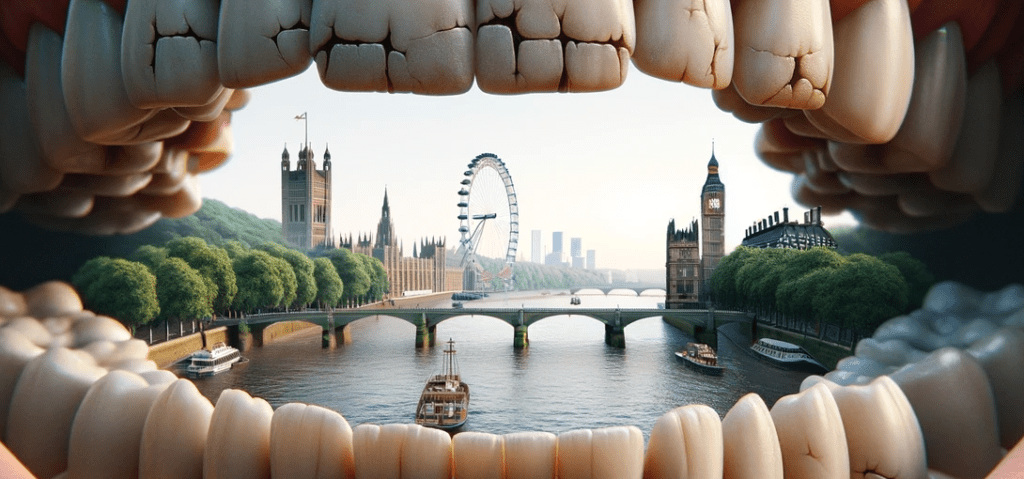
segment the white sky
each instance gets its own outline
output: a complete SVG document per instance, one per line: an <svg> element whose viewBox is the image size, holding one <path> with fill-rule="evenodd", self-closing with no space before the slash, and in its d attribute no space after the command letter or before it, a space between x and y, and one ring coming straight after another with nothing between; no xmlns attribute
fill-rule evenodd
<svg viewBox="0 0 1024 479"><path fill-rule="evenodd" d="M712 137L726 193L726 247L729 251L740 243L746 226L787 205L800 219L804 209L790 197L791 175L767 168L753 153L753 139L758 127L735 119L715 106L709 91L651 78L632 68L624 86L609 92L574 94L487 95L474 88L466 94L448 97L337 92L321 85L314 66L299 76L252 90L252 102L233 117L234 155L222 168L200 176L203 194L263 217L280 220L280 153L287 142L293 167L303 138L303 122L293 118L308 111L310 140L320 169L325 142L331 147L333 174L333 230L339 234L375 231L386 185L398 237L405 244L407 256L421 237L446 237L450 246L458 244L458 192L467 164L480 153L493 153L504 160L514 182L520 209L519 262L531 259L531 230L542 230L543 248L550 252L552 231L564 231L564 249L569 249L569 238L581 237L583 250L595 249L598 268L633 269L664 268L666 223L674 217L680 226L699 216L699 194L706 177ZM856 223L848 214L824 218L827 226Z"/></svg>

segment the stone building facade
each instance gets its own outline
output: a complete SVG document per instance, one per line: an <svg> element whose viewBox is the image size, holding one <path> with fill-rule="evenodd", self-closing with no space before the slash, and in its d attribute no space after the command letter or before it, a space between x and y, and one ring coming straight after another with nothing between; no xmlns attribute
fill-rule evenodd
<svg viewBox="0 0 1024 479"><path fill-rule="evenodd" d="M325 148L323 166L322 170L317 170L314 155L307 144L299 150L295 171L291 169L290 156L286 146L281 156L282 212L282 230L285 241L291 246L308 249L325 244L331 233L331 156L329 150Z"/></svg>
<svg viewBox="0 0 1024 479"><path fill-rule="evenodd" d="M698 222L695 218L688 228L680 230L676 228L674 219L669 222L667 236L666 271L666 309L681 309L698 302L701 289L701 262L699 254L698 229Z"/></svg>
<svg viewBox="0 0 1024 479"><path fill-rule="evenodd" d="M803 222L789 220L788 208L783 208L781 219L778 211L767 217L758 221L745 231L745 236L741 244L748 247L767 248L787 248L804 250L817 246L837 248L837 243L832 235L824 227L821 217L821 207L819 206L804 212Z"/></svg>
<svg viewBox="0 0 1024 479"><path fill-rule="evenodd" d="M666 308L671 309L689 308L697 307L707 301L706 292L710 290L708 284L715 269L724 255L725 188L719 176L719 164L713 152L707 166L707 177L701 192L701 222L694 220L688 228L680 230L675 229L675 220L669 222L666 250ZM702 229L698 229L699 223Z"/></svg>

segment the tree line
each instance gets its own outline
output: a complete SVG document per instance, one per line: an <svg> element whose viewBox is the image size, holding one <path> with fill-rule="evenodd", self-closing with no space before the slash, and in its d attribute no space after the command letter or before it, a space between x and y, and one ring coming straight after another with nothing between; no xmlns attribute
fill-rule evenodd
<svg viewBox="0 0 1024 479"><path fill-rule="evenodd" d="M821 339L829 327L838 332L836 336L852 342L870 333L886 320L919 307L928 290L935 280L924 264L904 252L887 253L877 257L859 253L844 256L831 249L819 247L806 250L749 248L740 246L723 258L713 273L710 284L712 299L718 306L756 312L760 319L765 319L777 325L816 334Z"/></svg>
<svg viewBox="0 0 1024 479"><path fill-rule="evenodd" d="M72 283L78 290L85 306L95 312L116 318L132 328L155 321L188 320L262 312L321 307L352 306L381 299L388 289L388 280L382 264L378 259L344 249L317 249L308 254L273 243L267 243L251 248L238 241L229 241L220 246L212 245L197 237L182 237L167 241L163 246L142 245L126 258L99 256L86 261L72 277Z"/></svg>

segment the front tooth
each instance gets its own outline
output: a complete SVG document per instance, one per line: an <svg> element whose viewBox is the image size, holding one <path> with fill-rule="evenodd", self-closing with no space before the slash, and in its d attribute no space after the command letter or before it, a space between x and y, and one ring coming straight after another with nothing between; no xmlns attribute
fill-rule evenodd
<svg viewBox="0 0 1024 479"><path fill-rule="evenodd" d="M771 409L771 416L778 434L786 477L809 478L850 478L849 457L843 420L835 400L827 387L823 384L818 384L798 393L780 398Z"/></svg>
<svg viewBox="0 0 1024 479"><path fill-rule="evenodd" d="M453 436L452 443L455 477L457 479L479 479L495 477L502 477L504 468L503 451L503 437L493 434L477 432L463 432Z"/></svg>
<svg viewBox="0 0 1024 479"><path fill-rule="evenodd" d="M9 411L15 386L25 367L32 359L43 353L44 349L36 345L23 335L10 328L0 328L0 440L7 442L6 434Z"/></svg>
<svg viewBox="0 0 1024 479"><path fill-rule="evenodd" d="M728 87L731 81L734 61L732 12L728 0L712 0L692 3L662 0L635 0L634 5L637 29L636 46L632 58L638 69L650 75L667 80L681 81L694 86L719 90Z"/></svg>
<svg viewBox="0 0 1024 479"><path fill-rule="evenodd" d="M139 477L145 479L199 479L203 477L203 457L214 409L213 405L202 395L191 381L180 379L170 384L155 400L146 419L139 447Z"/></svg>
<svg viewBox="0 0 1024 479"><path fill-rule="evenodd" d="M852 143L885 143L892 139L901 125L909 103L913 83L914 49L908 5L902 0L870 0L836 23L834 29L835 64L832 85L827 101L820 109L804 111L807 118L819 129L835 140ZM880 48L891 54L879 55Z"/></svg>
<svg viewBox="0 0 1024 479"><path fill-rule="evenodd" d="M505 479L552 479L556 477L557 438L554 434L545 432L522 432L503 435L504 453Z"/></svg>
<svg viewBox="0 0 1024 479"><path fill-rule="evenodd" d="M381 426L370 424L361 424L353 429L353 443L355 474L356 478L401 478L401 464L403 443L412 425L402 424L390 424Z"/></svg>
<svg viewBox="0 0 1024 479"><path fill-rule="evenodd" d="M907 397L919 421L927 447L928 467L962 478L982 478L994 467L1001 457L993 394L984 370L976 360L962 351L952 348L943 348L934 352L920 362L908 365L889 375Z"/></svg>
<svg viewBox="0 0 1024 479"><path fill-rule="evenodd" d="M311 62L309 35L311 4L310 0L293 0L254 3L242 0L222 0L218 33L217 56L221 81L226 87L241 88L258 86L298 74L305 70Z"/></svg>
<svg viewBox="0 0 1024 479"><path fill-rule="evenodd" d="M19 194L48 191L58 186L62 178L62 172L50 167L43 159L32 130L25 82L5 64L0 63L0 101L4 106L4 111L0 118L0 168L3 172L0 179L9 191Z"/></svg>
<svg viewBox="0 0 1024 479"><path fill-rule="evenodd" d="M282 406L274 412L270 433L270 460L272 477L307 478L347 478L354 477L354 468L352 442L352 430L347 421L338 413L316 406L312 406L296 403L290 403Z"/></svg>
<svg viewBox="0 0 1024 479"><path fill-rule="evenodd" d="M449 479L452 475L452 459L451 436L444 431L411 424L406 430L406 434L401 446L401 465L402 477Z"/></svg>
<svg viewBox="0 0 1024 479"><path fill-rule="evenodd" d="M828 0L774 0L758 2L742 2L737 7L735 21L737 51L733 80L740 95L750 104L800 109L817 109L822 107L829 92L833 71L833 46L832 25Z"/></svg>
<svg viewBox="0 0 1024 479"><path fill-rule="evenodd" d="M987 212L1004 213L1015 205L1021 186L1021 173L1024 168L1024 142L1017 132L1020 126L1024 121L1024 93L1018 89L1016 93L1006 100L1002 107L1002 115L1000 127L998 154L995 161L993 176L989 184L979 192L975 192L975 200Z"/></svg>
<svg viewBox="0 0 1024 479"><path fill-rule="evenodd" d="M641 478L643 474L643 435L634 425L627 427L611 427L592 430L586 429L563 432L558 437L557 453L558 477L563 479L584 478Z"/></svg>
<svg viewBox="0 0 1024 479"><path fill-rule="evenodd" d="M439 0L391 5L367 0L315 0L312 5L310 33L310 51L315 59L323 83L330 88L347 91L386 91L434 94L453 94L465 92L473 83L472 3L467 0Z"/></svg>
<svg viewBox="0 0 1024 479"><path fill-rule="evenodd" d="M722 421L724 464L724 477L739 479L751 478L770 479L782 479L784 474L783 463L778 435L770 412L759 395L750 393L743 397L731 408Z"/></svg>
<svg viewBox="0 0 1024 479"><path fill-rule="evenodd" d="M30 361L23 371L13 392L7 426L7 446L36 476L49 478L65 470L68 456L68 441L75 413L91 385L107 372L98 367L86 353L60 348L49 350Z"/></svg>
<svg viewBox="0 0 1024 479"><path fill-rule="evenodd" d="M1024 436L1024 413L1019 406L1024 403L1024 332L1017 328L1007 327L973 343L965 351L979 361L986 373L994 396L999 427L1001 446L1009 450Z"/></svg>
<svg viewBox="0 0 1024 479"><path fill-rule="evenodd" d="M723 473L723 440L722 425L717 412L705 405L690 405L677 408L661 416L656 422L651 432L644 463L644 477L649 479L682 477L683 478L721 478Z"/></svg>
<svg viewBox="0 0 1024 479"><path fill-rule="evenodd" d="M131 102L140 109L206 105L222 92L217 65L217 37L219 5L216 0L187 1L183 0L132 0L125 10L120 56L124 87Z"/></svg>
<svg viewBox="0 0 1024 479"><path fill-rule="evenodd" d="M210 426L203 456L203 477L208 479L231 478L270 478L270 432L273 410L265 400L251 397L241 390L226 389L220 395L210 420Z"/></svg>
<svg viewBox="0 0 1024 479"><path fill-rule="evenodd" d="M123 371L112 371L94 384L86 395L78 409L70 435L68 461L68 476L78 478L116 479L137 477L139 466L139 446L147 416L159 394L166 388L166 384L151 386L142 378L136 374Z"/></svg>

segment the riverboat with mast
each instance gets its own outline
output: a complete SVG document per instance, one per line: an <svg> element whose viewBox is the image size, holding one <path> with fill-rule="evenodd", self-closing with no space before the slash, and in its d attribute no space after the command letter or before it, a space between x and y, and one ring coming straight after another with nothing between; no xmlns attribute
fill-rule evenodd
<svg viewBox="0 0 1024 479"><path fill-rule="evenodd" d="M724 368L718 364L716 352L708 345L701 343L691 343L687 344L685 349L675 352L676 356L686 361L686 364L701 372L712 375L722 375Z"/></svg>
<svg viewBox="0 0 1024 479"><path fill-rule="evenodd" d="M441 374L431 376L427 381L420 398L416 409L415 422L420 425L445 429L456 429L465 424L468 418L468 412L470 395L469 386L461 380L455 355L454 341L450 339L448 343L448 348L444 350L444 362Z"/></svg>

